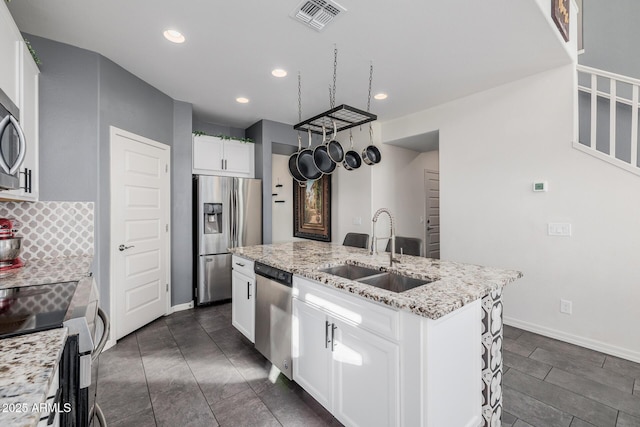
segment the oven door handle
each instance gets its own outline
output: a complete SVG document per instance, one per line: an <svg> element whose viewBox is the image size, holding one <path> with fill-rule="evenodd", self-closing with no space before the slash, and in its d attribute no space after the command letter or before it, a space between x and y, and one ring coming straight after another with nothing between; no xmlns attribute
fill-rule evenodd
<svg viewBox="0 0 640 427"><path fill-rule="evenodd" d="M110 331L110 321L108 316L102 309L98 307L97 315L102 320L104 327L102 336L99 343L92 352L91 355L92 362L96 360L102 351L108 340Z"/></svg>

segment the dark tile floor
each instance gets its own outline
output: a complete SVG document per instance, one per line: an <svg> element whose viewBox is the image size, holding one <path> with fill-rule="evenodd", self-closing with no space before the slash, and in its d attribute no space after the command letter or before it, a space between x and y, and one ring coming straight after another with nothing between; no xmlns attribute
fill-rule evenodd
<svg viewBox="0 0 640 427"><path fill-rule="evenodd" d="M123 339L100 357L98 393L98 400L111 427L124 426L312 426L341 425L330 414L296 384L281 377L274 384L268 380L269 364L231 324L231 305L226 304L176 313L158 320ZM505 371L503 379L504 403L503 426L526 427L640 426L640 364L634 363L507 326L504 335L504 357Z"/></svg>
<svg viewBox="0 0 640 427"><path fill-rule="evenodd" d="M511 327L505 325L504 336L504 352L503 401L504 407L503 426L524 427L531 425L541 427L571 427L600 426L623 427L640 426L640 365L629 361Z"/></svg>
<svg viewBox="0 0 640 427"><path fill-rule="evenodd" d="M340 426L339 422L301 388L281 375L274 384L268 378L270 363L254 349L252 344L231 325L231 303L178 312L160 319L118 341L117 345L102 354L99 363L98 400L110 427L127 426L145 427L150 426L247 426Z"/></svg>

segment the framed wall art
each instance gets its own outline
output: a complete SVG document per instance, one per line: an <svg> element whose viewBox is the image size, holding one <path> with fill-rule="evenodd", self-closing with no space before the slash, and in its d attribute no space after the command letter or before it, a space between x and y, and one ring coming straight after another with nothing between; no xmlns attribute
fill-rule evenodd
<svg viewBox="0 0 640 427"><path fill-rule="evenodd" d="M308 181L305 187L302 187L295 182L293 193L294 225L293 236L298 237L327 242L331 241L331 175L325 175L314 181Z"/></svg>
<svg viewBox="0 0 640 427"><path fill-rule="evenodd" d="M570 11L570 0L552 0L552 17L561 34L566 42L570 41L569 40L569 33Z"/></svg>

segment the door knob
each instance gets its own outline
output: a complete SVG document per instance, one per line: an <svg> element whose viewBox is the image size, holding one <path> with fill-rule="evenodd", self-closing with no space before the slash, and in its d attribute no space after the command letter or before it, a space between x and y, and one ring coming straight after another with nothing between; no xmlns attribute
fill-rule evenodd
<svg viewBox="0 0 640 427"><path fill-rule="evenodd" d="M120 244L118 249L121 251L123 251L127 249L135 247L133 246L135 245L125 246L124 244Z"/></svg>

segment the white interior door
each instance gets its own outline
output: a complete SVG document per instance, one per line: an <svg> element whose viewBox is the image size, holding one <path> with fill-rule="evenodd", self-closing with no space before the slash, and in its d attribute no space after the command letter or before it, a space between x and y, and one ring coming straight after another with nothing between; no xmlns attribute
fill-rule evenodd
<svg viewBox="0 0 640 427"><path fill-rule="evenodd" d="M169 223L170 217L170 181L169 176L170 147L166 145L111 127L111 134L111 269L111 318L117 340L169 312L170 256Z"/></svg>
<svg viewBox="0 0 640 427"><path fill-rule="evenodd" d="M426 219L425 224L425 257L439 259L440 257L440 227L439 204L439 171L425 170L425 215Z"/></svg>

